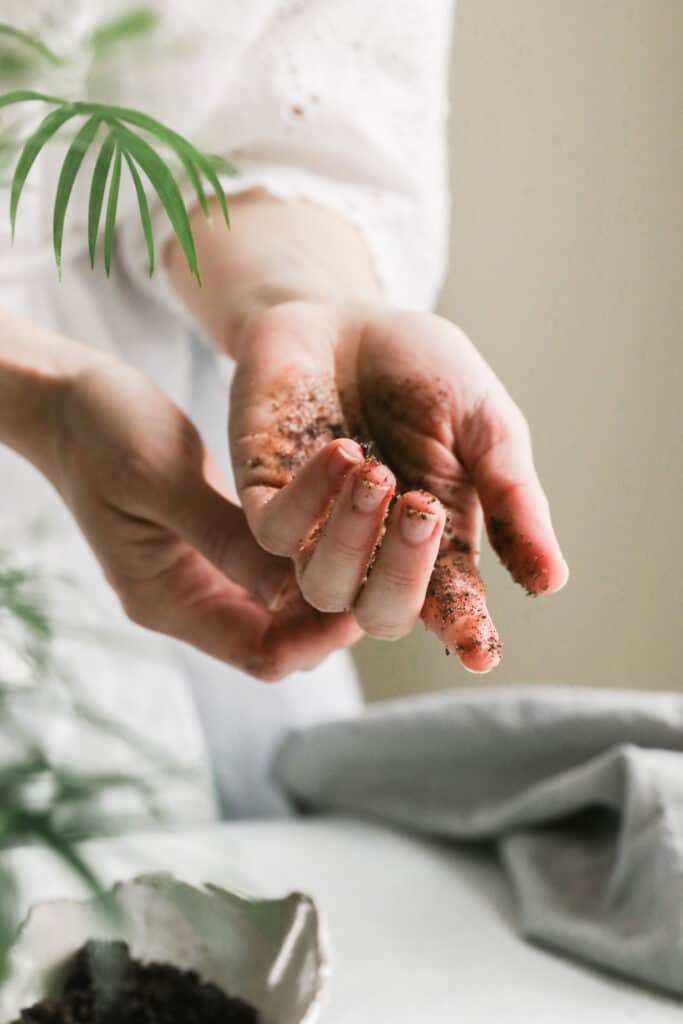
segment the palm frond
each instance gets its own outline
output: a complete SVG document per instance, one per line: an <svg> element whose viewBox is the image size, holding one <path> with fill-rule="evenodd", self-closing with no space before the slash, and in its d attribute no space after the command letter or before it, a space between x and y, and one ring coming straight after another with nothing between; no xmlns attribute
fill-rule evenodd
<svg viewBox="0 0 683 1024"><path fill-rule="evenodd" d="M91 182L89 201L88 220L88 239L90 262L91 268L94 268L97 239L107 180L116 144L116 139L114 131L110 130L101 147L95 166Z"/></svg>
<svg viewBox="0 0 683 1024"><path fill-rule="evenodd" d="M223 156L218 154L207 154L207 159L211 168L216 172L228 176L235 176L238 172L237 166Z"/></svg>
<svg viewBox="0 0 683 1024"><path fill-rule="evenodd" d="M169 168L148 143L120 124L115 128L117 140L142 169L153 186L167 214L182 248L191 271L196 280L201 284L193 235L189 219L180 190Z"/></svg>
<svg viewBox="0 0 683 1024"><path fill-rule="evenodd" d="M40 152L66 122L75 117L87 118L68 149L58 183L53 220L53 239L57 268L61 268L63 232L66 212L73 185L86 153L95 142L100 124L110 129L101 145L91 180L88 223L88 243L91 266L94 266L97 241L107 179L113 158L114 162L105 223L104 261L107 274L110 270L122 159L126 164L134 185L147 249L150 274L154 269L154 247L148 201L139 171L143 172L157 195L170 221L192 274L201 285L196 251L190 222L180 189L170 166L158 152L159 147L169 149L182 167L205 215L210 213L202 178L206 181L215 195L226 225L230 225L226 196L219 179L219 173L234 173L234 168L221 158L204 154L179 134L149 115L129 108L89 102L72 102L31 90L17 90L0 96L0 108L24 102L43 102L56 107L44 119L24 144L13 175L10 198L10 219L14 238L18 206L28 175Z"/></svg>
<svg viewBox="0 0 683 1024"><path fill-rule="evenodd" d="M148 7L141 7L126 12L121 16L102 24L92 32L87 41L89 48L99 54L113 46L134 37L147 34L159 25L160 18L157 11Z"/></svg>
<svg viewBox="0 0 683 1024"><path fill-rule="evenodd" d="M105 270L108 277L110 273L114 238L114 232L121 177L121 149L117 134L114 153L112 174L109 189L109 193L105 218L104 251Z"/></svg>
<svg viewBox="0 0 683 1024"><path fill-rule="evenodd" d="M180 135L156 119L141 112L128 108L91 103L80 103L76 105L82 114L98 114L105 120L113 120L140 128L173 151L180 160L195 191L199 203L204 212L208 212L207 206L198 170L202 171L212 187L222 210L225 221L229 225L229 219L225 195L211 160Z"/></svg>
<svg viewBox="0 0 683 1024"><path fill-rule="evenodd" d="M148 268L150 277L154 274L155 255L153 234L148 202L142 181L132 158L128 152L124 151L125 158L136 192L141 220L148 253Z"/></svg>
<svg viewBox="0 0 683 1024"><path fill-rule="evenodd" d="M42 148L75 113L71 104L66 104L47 115L26 142L20 155L12 180L10 202L10 218L12 237L14 239L18 206L21 195L29 173Z"/></svg>
<svg viewBox="0 0 683 1024"><path fill-rule="evenodd" d="M62 245L65 217L69 201L76 178L86 153L94 139L102 121L94 115L85 122L70 145L63 163L58 181L54 205L53 228L53 241L56 264L59 272L61 272Z"/></svg>
<svg viewBox="0 0 683 1024"><path fill-rule="evenodd" d="M9 38L45 60L55 66L62 64L62 59L40 40L14 27L4 23L0 23L0 35Z"/></svg>

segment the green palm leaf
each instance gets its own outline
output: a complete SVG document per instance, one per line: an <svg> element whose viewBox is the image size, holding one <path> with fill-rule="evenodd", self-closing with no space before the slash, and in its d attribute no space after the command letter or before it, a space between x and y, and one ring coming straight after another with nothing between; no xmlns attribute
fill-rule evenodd
<svg viewBox="0 0 683 1024"><path fill-rule="evenodd" d="M203 172L210 183L222 210L225 220L229 225L229 219L225 195L211 161L183 137L157 120L143 113L127 108L90 103L78 103L79 111L84 114L97 114L105 120L114 120L127 123L143 129L173 150L181 161L192 184L203 212L208 214L208 207L199 176L197 172L197 166Z"/></svg>
<svg viewBox="0 0 683 1024"><path fill-rule="evenodd" d="M126 159L136 191L151 273L154 266L153 240L147 199L135 165L139 166L149 179L166 211L193 275L201 283L192 231L181 193L171 170L150 144L128 126L139 128L173 151L182 164L203 212L208 216L209 208L202 181L203 174L214 192L226 224L230 223L226 197L217 173L234 173L234 168L222 158L205 155L180 135L152 117L131 109L94 103L78 102L70 103L63 99L33 90L15 90L0 97L0 108L23 102L45 102L59 107L46 117L26 143L17 164L11 186L10 215L13 236L18 205L27 176L39 152L66 121L75 116L85 116L90 119L78 134L68 153L62 173L55 206L55 220L58 230L54 241L58 267L61 259L61 239L66 206L87 145L94 140L98 121L111 127L97 160L90 189L88 232L90 262L94 265L97 238L109 168L117 148L115 172L110 188L105 229L105 265L108 274L111 261L114 225L109 215L116 216L122 155Z"/></svg>
<svg viewBox="0 0 683 1024"><path fill-rule="evenodd" d="M147 245L149 277L153 276L155 261L154 242L149 207L145 191L141 179L134 162L127 151L124 151L124 156L127 164L135 187L145 240Z"/></svg>
<svg viewBox="0 0 683 1024"><path fill-rule="evenodd" d="M223 156L219 154L207 154L206 160L207 159L211 168L217 172L229 176L235 176L238 172L237 167L231 162Z"/></svg>
<svg viewBox="0 0 683 1024"><path fill-rule="evenodd" d="M117 140L115 147L114 161L105 220L104 251L105 270L108 277L110 273L116 215L119 194L121 173L121 148Z"/></svg>
<svg viewBox="0 0 683 1024"><path fill-rule="evenodd" d="M76 178L86 153L94 139L101 122L98 117L93 116L83 125L73 140L67 152L60 174L55 197L53 223L53 243L57 268L61 273L61 259L64 225L67 208Z"/></svg>
<svg viewBox="0 0 683 1024"><path fill-rule="evenodd" d="M15 170L11 186L10 207L11 238L14 239L17 208L29 172L44 145L53 137L62 125L76 114L73 104L67 104L59 109L52 112L45 117L33 134L29 137L24 146Z"/></svg>
<svg viewBox="0 0 683 1024"><path fill-rule="evenodd" d="M41 41L30 35L4 23L0 23L0 34L11 38L32 50L50 63L56 66L62 64L62 60Z"/></svg>
<svg viewBox="0 0 683 1024"><path fill-rule="evenodd" d="M201 283L194 241L188 215L178 186L169 168L149 144L122 125L118 125L116 129L118 139L147 176L154 188L165 210L184 253L191 271L200 285Z"/></svg>
<svg viewBox="0 0 683 1024"><path fill-rule="evenodd" d="M90 262L91 268L94 268L96 245L107 179L116 143L114 131L110 131L104 141L96 162L90 189L88 219L88 239Z"/></svg>
<svg viewBox="0 0 683 1024"><path fill-rule="evenodd" d="M115 19L101 25L93 31L88 41L91 48L99 53L120 42L135 36L148 33L158 25L160 20L158 12L150 8L143 7L129 11Z"/></svg>
<svg viewBox="0 0 683 1024"><path fill-rule="evenodd" d="M194 190L201 208L206 216L209 212L208 205L202 184L195 165L199 163L197 159L200 155L196 149L181 136L149 116L126 108L111 108L113 116L117 119L144 129L173 150L181 161Z"/></svg>
<svg viewBox="0 0 683 1024"><path fill-rule="evenodd" d="M38 92L34 90L14 90L7 93L0 95L0 108L10 106L20 102L39 101L54 104L65 105L69 102L61 98Z"/></svg>

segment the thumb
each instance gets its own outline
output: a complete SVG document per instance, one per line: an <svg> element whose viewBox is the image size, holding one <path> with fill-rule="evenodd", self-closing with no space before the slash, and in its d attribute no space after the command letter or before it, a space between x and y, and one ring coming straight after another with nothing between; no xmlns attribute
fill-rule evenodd
<svg viewBox="0 0 683 1024"><path fill-rule="evenodd" d="M190 481L186 481L157 517L159 522L180 536L226 577L256 597L272 612L277 611L299 594L291 560L274 556L261 548L252 536L242 509L227 499L203 474ZM212 463L209 474L214 480L220 476Z"/></svg>
<svg viewBox="0 0 683 1024"><path fill-rule="evenodd" d="M250 526L260 543L269 547L265 519L265 509L271 499L288 485L296 473L319 451L336 438L345 436L346 431L335 379L335 361L332 341L338 326L328 312L302 303L291 302L269 311L243 349L233 381L230 411L230 442L238 494ZM307 511L314 520L323 510L317 506Z"/></svg>

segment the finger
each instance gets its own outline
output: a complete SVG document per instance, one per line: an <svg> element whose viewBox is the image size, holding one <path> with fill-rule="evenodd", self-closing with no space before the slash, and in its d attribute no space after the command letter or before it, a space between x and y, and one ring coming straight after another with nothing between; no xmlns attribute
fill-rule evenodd
<svg viewBox="0 0 683 1024"><path fill-rule="evenodd" d="M473 672L488 672L500 662L501 647L496 630L487 607L485 588L478 571L482 511L475 488L458 462L454 459L454 470L450 481L434 479L438 494L447 504L441 547L431 578L422 614L425 623L445 645L447 653L457 654L464 667Z"/></svg>
<svg viewBox="0 0 683 1024"><path fill-rule="evenodd" d="M478 410L466 443L465 460L476 486L483 509L488 535L493 547L514 578L533 596L557 591L566 584L569 572L552 525L548 501L542 488L535 469L529 432L523 416L501 386L497 386Z"/></svg>
<svg viewBox="0 0 683 1024"><path fill-rule="evenodd" d="M172 636L218 659L266 681L281 679L293 671L312 668L333 651L355 642L362 633L351 615L324 616L305 604L300 595L277 614L273 614L247 596L242 589L229 581L198 553L179 540L172 560L165 570L148 579L129 581L121 594L122 604L129 617L143 627Z"/></svg>
<svg viewBox="0 0 683 1024"><path fill-rule="evenodd" d="M258 651L272 618L271 614L261 605L251 600L242 588L228 579L195 550L178 538L169 542L167 536L163 541L166 557L155 573L136 578L127 573L125 579L119 576L116 588L128 617L146 628L173 636L231 664L243 664L248 652Z"/></svg>
<svg viewBox="0 0 683 1024"><path fill-rule="evenodd" d="M339 491L350 472L365 463L361 446L348 439L339 439L328 444L297 472L292 481L281 489L261 485L247 486L243 495L250 524L257 540L266 550L285 556L295 557L302 542L324 516L332 500Z"/></svg>
<svg viewBox="0 0 683 1024"><path fill-rule="evenodd" d="M233 382L230 407L230 442L238 493L251 527L256 532L259 527L259 514L272 495L287 485L295 474L326 444L347 434L335 381L336 368L333 341L339 326L332 314L304 304L288 303L279 306L259 318L254 335L244 344Z"/></svg>
<svg viewBox="0 0 683 1024"><path fill-rule="evenodd" d="M438 556L430 581L422 615L427 627L434 632L445 645L448 653L457 655L465 668L478 673L490 671L500 662L501 644L486 605L485 589L471 553L462 551L451 543Z"/></svg>
<svg viewBox="0 0 683 1024"><path fill-rule="evenodd" d="M288 559L277 558L262 549L251 534L244 514L240 508L230 502L204 479L199 477L192 481L185 481L169 499L159 503L156 518L160 525L165 526L181 537L226 577L260 599L270 611L276 611L284 605L294 592L298 592L293 566Z"/></svg>
<svg viewBox="0 0 683 1024"><path fill-rule="evenodd" d="M263 641L263 665L260 676L273 680L280 679L294 671L310 670L316 667L332 653L355 643L364 634L351 613L323 614L306 605L305 610L295 616L278 616L270 627Z"/></svg>
<svg viewBox="0 0 683 1024"><path fill-rule="evenodd" d="M307 671L314 668L333 652L356 642L363 633L350 614L324 616L302 603L290 614L286 612L274 617L249 600L238 601L229 599L200 605L192 609L182 608L182 614L166 625L165 631L214 657L237 667L263 681L276 682L296 671Z"/></svg>
<svg viewBox="0 0 683 1024"><path fill-rule="evenodd" d="M354 608L354 613L359 624L369 635L379 639L393 640L408 634L419 617L439 547L445 520L445 512L436 498L424 492L410 492L399 497L390 515L385 535L372 567L372 571Z"/></svg>
<svg viewBox="0 0 683 1024"><path fill-rule="evenodd" d="M370 561L381 534L387 509L395 488L395 478L387 468L376 462L368 461L349 473L317 540L303 546L296 560L299 585L303 596L313 607L326 612L339 612L351 608L362 585Z"/></svg>
<svg viewBox="0 0 683 1024"><path fill-rule="evenodd" d="M294 672L313 669L333 652L356 642L363 633L350 614L323 616L302 601L292 603L279 614L273 615L247 599L234 597L228 588L188 607L186 600L177 605L177 615L172 608L161 629L218 659L233 665L263 681L272 682L280 680Z"/></svg>

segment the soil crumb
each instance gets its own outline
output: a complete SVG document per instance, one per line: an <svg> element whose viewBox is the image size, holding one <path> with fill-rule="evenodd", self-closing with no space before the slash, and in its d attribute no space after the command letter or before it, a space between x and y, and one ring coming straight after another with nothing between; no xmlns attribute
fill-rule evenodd
<svg viewBox="0 0 683 1024"><path fill-rule="evenodd" d="M229 996L214 984L202 980L196 972L182 970L168 963L141 963L131 958L128 946L123 942L92 941L86 944L76 955L59 997L38 1003L22 1012L19 1024L181 1024L263 1024L258 1012L241 1000Z"/></svg>

